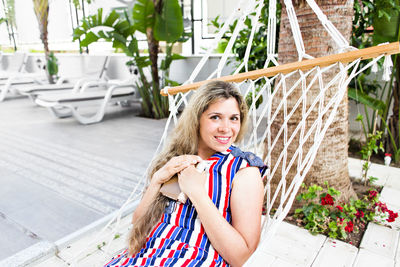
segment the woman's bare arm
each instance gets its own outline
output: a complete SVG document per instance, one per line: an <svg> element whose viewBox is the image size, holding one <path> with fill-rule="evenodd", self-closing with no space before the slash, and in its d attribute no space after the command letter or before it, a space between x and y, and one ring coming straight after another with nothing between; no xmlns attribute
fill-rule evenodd
<svg viewBox="0 0 400 267"><path fill-rule="evenodd" d="M147 189L146 190L141 201L133 214L132 219L133 224L143 215L152 203L157 196L162 184L170 179L177 173L181 171L191 165L195 165L197 163L201 161L201 159L199 156L191 155L183 155L181 156L173 157L161 168L156 172L154 174Z"/></svg>
<svg viewBox="0 0 400 267"><path fill-rule="evenodd" d="M180 179L180 185L182 190L188 195L195 207L207 235L212 245L225 260L233 266L242 266L255 250L259 241L261 229L261 217L263 198L263 186L259 170L255 167L249 167L241 170L235 175L231 196L232 225L222 216L205 191L204 186L194 185L195 179L204 185L205 178L197 176L194 169L190 167L181 172Z"/></svg>

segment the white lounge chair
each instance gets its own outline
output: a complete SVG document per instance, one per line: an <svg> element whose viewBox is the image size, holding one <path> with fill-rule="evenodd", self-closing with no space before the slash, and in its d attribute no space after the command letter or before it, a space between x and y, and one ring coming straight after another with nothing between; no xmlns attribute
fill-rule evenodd
<svg viewBox="0 0 400 267"><path fill-rule="evenodd" d="M27 60L27 54L23 52L15 52L15 53L9 56L2 54L1 60L1 64L3 68L0 71L0 81L3 80L7 80L10 76L11 75L22 72L24 71Z"/></svg>
<svg viewBox="0 0 400 267"><path fill-rule="evenodd" d="M87 64L83 64L83 74L79 76L74 76L62 75L58 80L56 84L37 85L16 87L15 90L20 94L29 96L34 102L38 94L42 94L45 92L65 92L67 91L78 92L83 85L88 82L92 81L103 82L108 80L106 73L108 67L109 61L109 56L87 56ZM60 67L64 69L63 73L68 73L67 69L75 66L63 66L61 63Z"/></svg>
<svg viewBox="0 0 400 267"><path fill-rule="evenodd" d="M0 72L0 102L3 101L8 93L16 94L17 93L13 90L13 86L17 85L17 86L37 84L41 84L47 82L47 78L44 71L36 72L27 72L26 65L28 58L27 54L23 53L14 53L11 57L7 57L6 64L7 66L5 70Z"/></svg>
<svg viewBox="0 0 400 267"><path fill-rule="evenodd" d="M108 104L122 104L125 102L137 102L141 100L137 95L135 85L135 80L131 79L121 82L122 81L92 82L86 82L79 92L53 93L48 93L38 94L35 102L40 106L46 107L54 115L59 118L63 118L73 115L81 124L90 124L98 122L103 119L106 108ZM96 106L96 111L89 115L79 112L82 107L84 109L90 106ZM98 86L96 89L90 87L94 85Z"/></svg>

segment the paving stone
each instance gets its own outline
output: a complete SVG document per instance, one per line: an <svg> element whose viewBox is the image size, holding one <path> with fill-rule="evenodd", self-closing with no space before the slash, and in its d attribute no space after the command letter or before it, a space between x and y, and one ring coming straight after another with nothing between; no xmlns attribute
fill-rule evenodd
<svg viewBox="0 0 400 267"><path fill-rule="evenodd" d="M390 176L391 172L390 173L390 168L384 165L379 164L375 163L371 163L371 166L369 171L368 172L368 176L373 176L378 178L379 179L376 184L382 186L386 184L387 180Z"/></svg>
<svg viewBox="0 0 400 267"><path fill-rule="evenodd" d="M375 183L375 184L383 186L389 183L393 183L392 179L396 177L400 177L400 171L398 168L390 167L381 164L371 163L370 169L367 176L373 176L379 179ZM348 158L348 162L349 174L352 177L358 178L362 177L362 166L364 161L359 159L352 158ZM397 180L397 182L395 182L400 190L400 185Z"/></svg>
<svg viewBox="0 0 400 267"><path fill-rule="evenodd" d="M394 188L388 187L384 187L380 195L380 200L388 204L392 204L398 206L400 206L400 190ZM400 177L399 178L400 180Z"/></svg>
<svg viewBox="0 0 400 267"><path fill-rule="evenodd" d="M398 266L400 262L400 235L399 237L399 241L397 249L397 254L396 252L395 260Z"/></svg>
<svg viewBox="0 0 400 267"><path fill-rule="evenodd" d="M97 251L80 260L73 264L73 266L80 267L93 267L104 266L107 262L111 260L112 256L107 254L100 250L97 250Z"/></svg>
<svg viewBox="0 0 400 267"><path fill-rule="evenodd" d="M71 263L77 259L79 260L87 257L87 256L97 252L103 246L103 242L105 242L108 240L112 233L110 230L105 230L105 232L99 235L99 232L97 231L88 235L84 236L75 242L69 245L57 253L57 256L69 263Z"/></svg>
<svg viewBox="0 0 400 267"><path fill-rule="evenodd" d="M0 261L20 251L21 250L27 248L41 240L33 233L21 225L12 220L8 218L2 213L0 213L0 232L2 242L0 242Z"/></svg>
<svg viewBox="0 0 400 267"><path fill-rule="evenodd" d="M125 233L121 232L118 232L112 235L113 239L111 241L107 241L109 245L104 246L102 249L102 250L107 252L108 254L115 255L123 251L128 247L128 243L129 231L125 231Z"/></svg>
<svg viewBox="0 0 400 267"><path fill-rule="evenodd" d="M326 238L326 237L321 235L313 236L306 230L284 222L282 222L275 236L266 244L261 244L262 252L275 256L296 266L310 266L316 257Z"/></svg>
<svg viewBox="0 0 400 267"><path fill-rule="evenodd" d="M385 188L388 187L395 189L400 190L400 171L396 172L398 173L393 173L388 179L385 185Z"/></svg>
<svg viewBox="0 0 400 267"><path fill-rule="evenodd" d="M16 267L25 266L38 261L44 260L51 257L55 255L56 249L54 244L47 241L41 241L1 261L0 262L0 266L8 267L13 266L11 267Z"/></svg>
<svg viewBox="0 0 400 267"><path fill-rule="evenodd" d="M362 164L361 160L349 157L348 160L348 162L349 176L352 177L360 178L362 175Z"/></svg>
<svg viewBox="0 0 400 267"><path fill-rule="evenodd" d="M304 266L306 265L297 264L286 261L285 260L264 252L259 252L253 259L245 264L244 267L278 267L276 266L283 267L291 267Z"/></svg>
<svg viewBox="0 0 400 267"><path fill-rule="evenodd" d="M325 267L348 266L352 266L353 262L354 262L358 252L358 250L356 247L344 242L337 240L333 240L328 238L325 242L316 259L312 265L312 267Z"/></svg>
<svg viewBox="0 0 400 267"><path fill-rule="evenodd" d="M50 267L48 266L55 267L65 267L69 266L67 263L58 257L56 256L54 256L44 261L39 263L35 263L30 266L39 267Z"/></svg>
<svg viewBox="0 0 400 267"><path fill-rule="evenodd" d="M375 253L369 250L364 249L360 249L354 264L353 267L393 267L395 263L393 259L385 257L381 255Z"/></svg>
<svg viewBox="0 0 400 267"><path fill-rule="evenodd" d="M389 259L394 259L397 247L399 240L399 232L390 228L372 223L369 223L366 231L359 247L380 255Z"/></svg>
<svg viewBox="0 0 400 267"><path fill-rule="evenodd" d="M276 262L277 258L277 257L266 253L258 249L258 250L255 251L251 258L247 261L243 267L249 267L260 266L270 267L274 266L274 262Z"/></svg>

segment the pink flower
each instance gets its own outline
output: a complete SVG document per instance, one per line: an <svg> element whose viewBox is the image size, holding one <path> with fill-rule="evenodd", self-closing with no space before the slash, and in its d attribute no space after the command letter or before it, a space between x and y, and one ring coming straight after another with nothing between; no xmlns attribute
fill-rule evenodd
<svg viewBox="0 0 400 267"><path fill-rule="evenodd" d="M334 202L332 196L330 194L326 194L326 196L321 198L321 203L324 207L324 205L329 205L333 206Z"/></svg>
<svg viewBox="0 0 400 267"><path fill-rule="evenodd" d="M347 222L347 224L345 228L345 231L351 233L349 232L353 232L354 228L354 225L352 221L348 221L350 222Z"/></svg>
<svg viewBox="0 0 400 267"><path fill-rule="evenodd" d="M343 212L343 207L342 207L339 205L337 205L336 208L339 209L340 212Z"/></svg>
<svg viewBox="0 0 400 267"><path fill-rule="evenodd" d="M364 216L364 212L360 210L357 210L357 213L354 215L358 218L363 218Z"/></svg>

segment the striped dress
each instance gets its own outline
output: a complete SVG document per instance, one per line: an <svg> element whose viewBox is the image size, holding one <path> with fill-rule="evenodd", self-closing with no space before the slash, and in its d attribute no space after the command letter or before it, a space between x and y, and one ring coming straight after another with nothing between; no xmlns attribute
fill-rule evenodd
<svg viewBox="0 0 400 267"><path fill-rule="evenodd" d="M160 222L154 227L146 241L145 246L136 254L132 257L128 257L127 250L115 257L108 263L104 266L170 266L228 266L228 264L213 248L198 217L195 209L189 199L185 204L181 204L172 200L169 202ZM231 223L230 198L233 180L237 172L241 169L250 166L258 166L262 175L267 168L258 157L249 152L241 152L238 148L231 146L226 152L218 152L209 158L208 179L207 186L208 194L219 211L226 220Z"/></svg>

